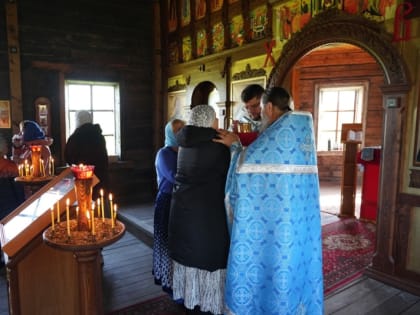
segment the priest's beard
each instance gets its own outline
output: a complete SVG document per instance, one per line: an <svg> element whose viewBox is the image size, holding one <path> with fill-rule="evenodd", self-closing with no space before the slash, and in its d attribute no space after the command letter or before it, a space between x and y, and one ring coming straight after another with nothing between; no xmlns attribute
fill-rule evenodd
<svg viewBox="0 0 420 315"><path fill-rule="evenodd" d="M262 115L261 118L261 124L259 129L259 133L263 132L270 124L269 120L268 119L265 115Z"/></svg>

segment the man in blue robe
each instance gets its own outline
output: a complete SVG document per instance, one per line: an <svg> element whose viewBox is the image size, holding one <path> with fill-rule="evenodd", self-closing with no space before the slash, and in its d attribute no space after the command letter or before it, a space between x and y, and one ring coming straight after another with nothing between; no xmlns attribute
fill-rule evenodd
<svg viewBox="0 0 420 315"><path fill-rule="evenodd" d="M243 150L236 134L220 129L218 141L230 147L232 158L226 186L226 206L231 237L225 293L226 315L251 315L259 314L294 315L298 314L323 315L323 287L321 225L319 199L319 185L312 116L305 112L295 112L291 110L291 98L287 91L279 86L265 90L262 98L263 108L263 131L256 140Z"/></svg>

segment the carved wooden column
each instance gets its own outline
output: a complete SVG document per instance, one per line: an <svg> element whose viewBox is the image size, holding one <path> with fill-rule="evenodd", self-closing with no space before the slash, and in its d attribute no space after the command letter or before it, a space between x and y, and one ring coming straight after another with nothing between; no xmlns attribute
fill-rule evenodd
<svg viewBox="0 0 420 315"><path fill-rule="evenodd" d="M396 211L400 169L400 157L402 130L403 112L402 104L405 104L406 85L395 85L383 87L384 97L383 101L384 107L383 131L384 135L382 146L382 153L378 200L377 229L376 252L373 258L372 265L369 269L372 273L378 272L391 275L395 273L395 255L394 248L396 216Z"/></svg>

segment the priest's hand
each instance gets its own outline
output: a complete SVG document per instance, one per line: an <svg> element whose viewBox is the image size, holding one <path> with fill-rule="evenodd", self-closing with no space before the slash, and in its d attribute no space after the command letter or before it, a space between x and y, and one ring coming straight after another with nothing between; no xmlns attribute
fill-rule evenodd
<svg viewBox="0 0 420 315"><path fill-rule="evenodd" d="M218 137L212 140L215 142L221 143L229 147L234 143L236 142L240 142L239 136L235 133L228 131L224 129L218 129Z"/></svg>

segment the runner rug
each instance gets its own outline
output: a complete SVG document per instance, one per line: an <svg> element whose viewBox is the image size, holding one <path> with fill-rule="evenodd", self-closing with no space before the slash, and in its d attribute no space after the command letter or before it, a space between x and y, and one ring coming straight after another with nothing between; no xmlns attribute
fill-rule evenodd
<svg viewBox="0 0 420 315"><path fill-rule="evenodd" d="M162 295L162 296L148 300L132 306L116 311L110 313L107 315L185 315L185 308L181 305L176 304L168 295Z"/></svg>
<svg viewBox="0 0 420 315"><path fill-rule="evenodd" d="M322 226L323 252L324 295L327 295L342 287L361 276L364 270L370 263L374 252L376 232L376 227L374 224L360 221L355 219L343 219ZM111 313L108 315L181 315L185 314L185 309L181 306L174 303L168 295L164 295Z"/></svg>
<svg viewBox="0 0 420 315"><path fill-rule="evenodd" d="M342 219L339 221L322 226L323 250L324 295L327 295L360 277L365 269L371 262L375 250L376 228L374 224L360 221L356 219Z"/></svg>

